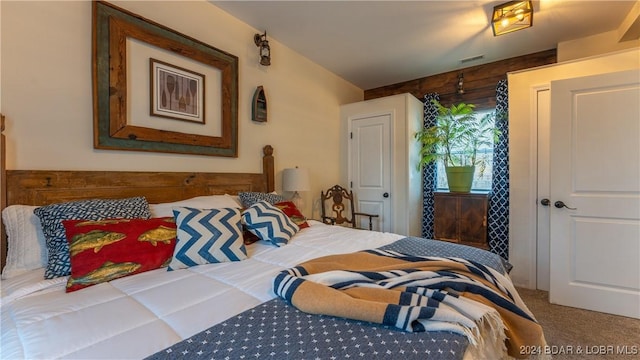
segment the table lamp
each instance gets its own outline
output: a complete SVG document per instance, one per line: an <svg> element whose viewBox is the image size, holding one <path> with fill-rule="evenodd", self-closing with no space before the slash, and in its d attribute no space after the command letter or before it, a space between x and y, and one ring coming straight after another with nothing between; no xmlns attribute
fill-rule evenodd
<svg viewBox="0 0 640 360"><path fill-rule="evenodd" d="M283 191L295 192L290 200L295 204L297 208L301 210L304 205L303 200L300 196L298 192L305 191L310 191L309 179L309 175L307 169L300 168L296 167L297 168L288 168L283 170Z"/></svg>

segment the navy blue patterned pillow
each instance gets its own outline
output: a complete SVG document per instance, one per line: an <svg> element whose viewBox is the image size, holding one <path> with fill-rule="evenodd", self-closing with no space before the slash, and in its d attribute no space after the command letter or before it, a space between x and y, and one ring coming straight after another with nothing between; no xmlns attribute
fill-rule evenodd
<svg viewBox="0 0 640 360"><path fill-rule="evenodd" d="M268 241L279 247L286 245L293 236L299 231L299 227L281 210L277 207L265 201L260 201L251 206L242 213L242 220L244 224L249 231L257 236L262 240Z"/></svg>
<svg viewBox="0 0 640 360"><path fill-rule="evenodd" d="M40 220L45 238L48 255L48 261L45 270L45 279L51 279L57 277L69 275L71 267L70 263L69 248L62 220L99 220L111 218L122 218L131 219L138 218L147 219L151 218L148 201L143 196L123 199L94 199L52 204L34 209L34 213Z"/></svg>
<svg viewBox="0 0 640 360"><path fill-rule="evenodd" d="M238 196L244 208L248 208L256 203L260 201L265 201L271 204L274 204L285 201L287 200L282 196L274 193L250 192L239 192Z"/></svg>

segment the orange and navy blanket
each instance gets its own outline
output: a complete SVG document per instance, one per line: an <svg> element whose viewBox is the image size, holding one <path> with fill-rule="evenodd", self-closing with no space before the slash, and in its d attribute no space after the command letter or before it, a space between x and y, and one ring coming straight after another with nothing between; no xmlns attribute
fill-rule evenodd
<svg viewBox="0 0 640 360"><path fill-rule="evenodd" d="M380 249L374 249L347 254L328 256L314 259L282 272L274 280L274 292L300 310L308 313L335 316L392 326L408 332L445 331L466 335L472 347L494 346L501 350L506 349L510 356L521 358L527 356L520 351L523 346L546 346L542 329L520 298L510 280L498 271L475 262L458 258L418 256Z"/></svg>

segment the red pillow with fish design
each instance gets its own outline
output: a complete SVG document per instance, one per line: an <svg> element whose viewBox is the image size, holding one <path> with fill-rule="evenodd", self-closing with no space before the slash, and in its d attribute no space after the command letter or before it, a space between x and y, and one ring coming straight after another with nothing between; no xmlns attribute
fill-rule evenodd
<svg viewBox="0 0 640 360"><path fill-rule="evenodd" d="M274 204L281 210L301 229L305 228L309 226L304 216L292 201L285 201Z"/></svg>
<svg viewBox="0 0 640 360"><path fill-rule="evenodd" d="M176 242L176 223L173 217L146 219L110 219L93 221L83 220L66 220L62 222L65 229L67 240L69 244L71 264L71 274L67 282L66 291L70 292L100 283L135 274L167 266L171 262Z"/></svg>

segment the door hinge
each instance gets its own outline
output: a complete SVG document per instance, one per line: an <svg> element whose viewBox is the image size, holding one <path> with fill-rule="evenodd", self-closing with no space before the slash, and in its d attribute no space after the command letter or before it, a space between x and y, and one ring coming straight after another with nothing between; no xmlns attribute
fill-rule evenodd
<svg viewBox="0 0 640 360"><path fill-rule="evenodd" d="M350 132L350 139L353 139L353 132Z"/></svg>
<svg viewBox="0 0 640 360"><path fill-rule="evenodd" d="M354 182L350 181L350 188L353 188L353 183Z"/></svg>

